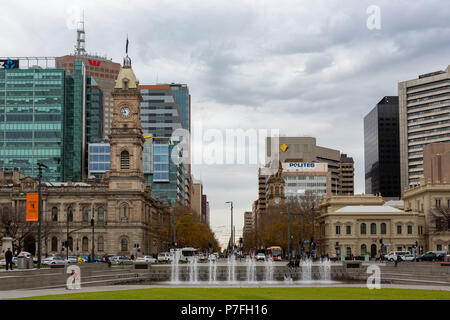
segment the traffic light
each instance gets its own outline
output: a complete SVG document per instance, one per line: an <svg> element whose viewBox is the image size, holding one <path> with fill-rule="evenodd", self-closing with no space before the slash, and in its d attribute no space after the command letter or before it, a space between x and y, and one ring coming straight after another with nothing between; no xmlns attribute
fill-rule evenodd
<svg viewBox="0 0 450 320"><path fill-rule="evenodd" d="M381 237L379 240L380 245L381 244L383 244L383 239Z"/></svg>
<svg viewBox="0 0 450 320"><path fill-rule="evenodd" d="M415 247L418 247L418 241L416 239L415 243Z"/></svg>

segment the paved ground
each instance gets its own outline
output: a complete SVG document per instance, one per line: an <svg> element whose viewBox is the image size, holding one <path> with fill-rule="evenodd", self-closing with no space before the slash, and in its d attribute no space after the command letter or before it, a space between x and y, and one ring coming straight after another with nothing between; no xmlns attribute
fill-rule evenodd
<svg viewBox="0 0 450 320"><path fill-rule="evenodd" d="M121 290L140 289L154 288L175 287L168 285L120 285L116 286L105 286L81 288L80 290L54 289L34 290L20 290L0 291L0 299L18 298L27 297L49 295L73 293ZM283 285L266 285L263 287L365 287L365 284L335 283L337 284L327 284L289 285L291 284ZM450 287L440 286L403 285L387 284L382 284L382 288L414 289L441 290L450 291ZM176 287L182 288L193 287L203 288L222 287L228 287L222 285L211 285L207 286L203 285L193 286L183 286L181 285ZM241 287L262 287L256 284L254 285L246 285ZM229 287L239 287L241 286L231 285Z"/></svg>

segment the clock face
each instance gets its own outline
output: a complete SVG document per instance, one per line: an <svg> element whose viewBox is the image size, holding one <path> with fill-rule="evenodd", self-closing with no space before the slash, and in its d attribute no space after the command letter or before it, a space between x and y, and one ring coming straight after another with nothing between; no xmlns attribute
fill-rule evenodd
<svg viewBox="0 0 450 320"><path fill-rule="evenodd" d="M128 118L130 116L131 112L129 108L127 107L122 107L120 111L121 116L124 118Z"/></svg>
<svg viewBox="0 0 450 320"><path fill-rule="evenodd" d="M278 204L280 203L280 197L279 199L278 197L274 199L275 203Z"/></svg>

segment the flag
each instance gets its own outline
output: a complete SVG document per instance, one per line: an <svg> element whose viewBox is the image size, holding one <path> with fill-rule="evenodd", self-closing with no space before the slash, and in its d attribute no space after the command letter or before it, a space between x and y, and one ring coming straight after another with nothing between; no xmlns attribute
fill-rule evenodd
<svg viewBox="0 0 450 320"><path fill-rule="evenodd" d="M128 37L127 35L126 46L126 54L128 54L128 46L129 42Z"/></svg>
<svg viewBox="0 0 450 320"><path fill-rule="evenodd" d="M38 193L28 193L26 197L27 199L26 203L26 207L27 211L26 212L26 221L38 221Z"/></svg>

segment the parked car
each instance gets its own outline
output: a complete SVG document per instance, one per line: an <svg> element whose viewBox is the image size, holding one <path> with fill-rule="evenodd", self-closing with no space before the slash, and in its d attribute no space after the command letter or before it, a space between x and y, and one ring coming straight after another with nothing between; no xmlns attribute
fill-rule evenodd
<svg viewBox="0 0 450 320"><path fill-rule="evenodd" d="M54 256L52 257L47 257L43 259L42 258L41 264L48 265L53 265L64 264L68 263L66 260L61 257Z"/></svg>
<svg viewBox="0 0 450 320"><path fill-rule="evenodd" d="M445 256L445 252L437 251L430 251L426 253L421 255L416 258L416 261L443 261Z"/></svg>
<svg viewBox="0 0 450 320"><path fill-rule="evenodd" d="M401 257L402 261L414 261L415 258L414 255L410 254L407 254L399 256Z"/></svg>
<svg viewBox="0 0 450 320"><path fill-rule="evenodd" d="M157 259L158 262L167 262L171 261L170 256L171 255L167 252L162 252L158 254Z"/></svg>
<svg viewBox="0 0 450 320"><path fill-rule="evenodd" d="M133 262L132 260L125 256L116 256L111 258L111 262L114 264L132 264Z"/></svg>
<svg viewBox="0 0 450 320"><path fill-rule="evenodd" d="M82 256L82 258L85 263L89 261L89 257L87 256ZM94 257L94 262L102 262L102 260L100 258L96 257Z"/></svg>
<svg viewBox="0 0 450 320"><path fill-rule="evenodd" d="M387 260L391 261L395 261L397 259L397 255L399 255L401 257L405 255L407 255L412 254L408 251L392 251L390 252L384 256Z"/></svg>
<svg viewBox="0 0 450 320"><path fill-rule="evenodd" d="M258 261L260 260L265 261L265 254L263 253L258 253L255 258L256 258L257 262Z"/></svg>
<svg viewBox="0 0 450 320"><path fill-rule="evenodd" d="M76 256L69 256L67 260L68 263L78 263L78 257Z"/></svg>
<svg viewBox="0 0 450 320"><path fill-rule="evenodd" d="M137 263L156 263L156 259L151 256L140 256L142 257L137 257L135 261Z"/></svg>
<svg viewBox="0 0 450 320"><path fill-rule="evenodd" d="M198 260L201 261L206 261L207 259L207 255L202 253L200 253L198 257Z"/></svg>

